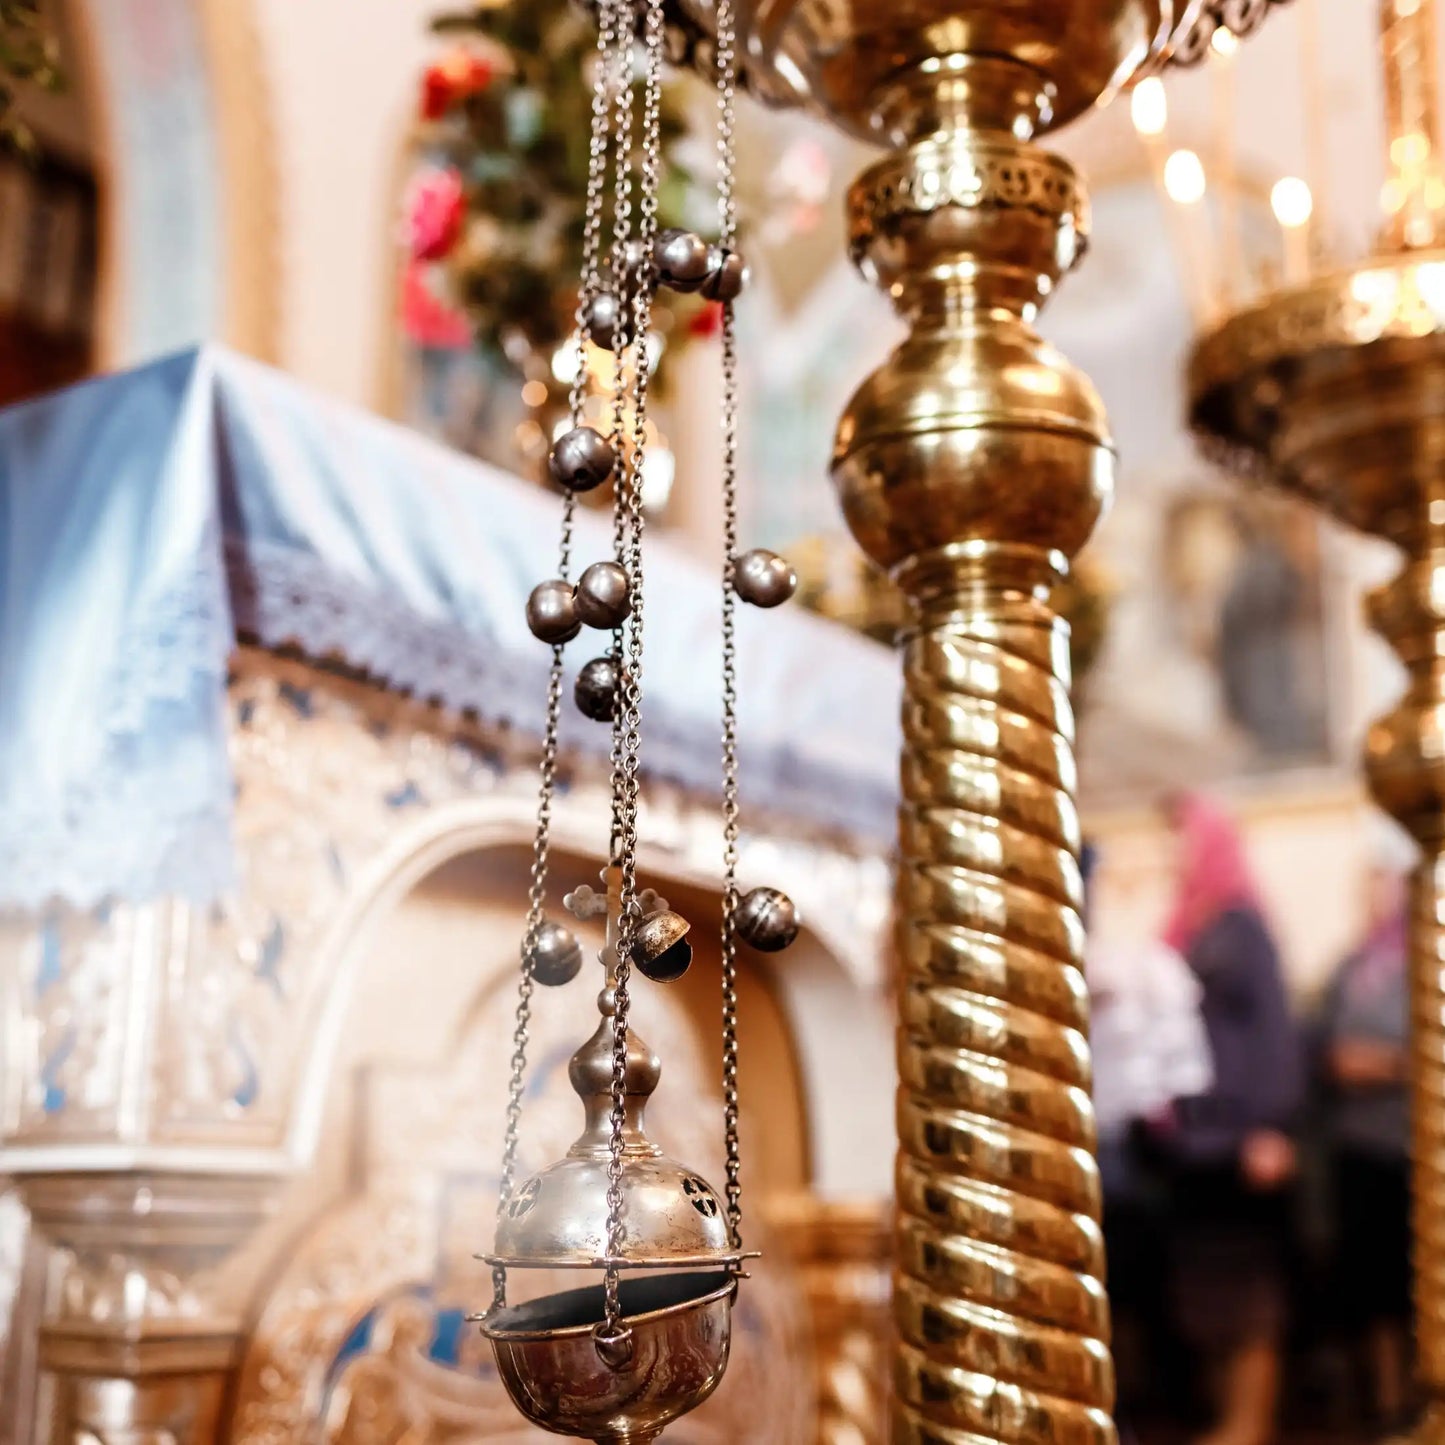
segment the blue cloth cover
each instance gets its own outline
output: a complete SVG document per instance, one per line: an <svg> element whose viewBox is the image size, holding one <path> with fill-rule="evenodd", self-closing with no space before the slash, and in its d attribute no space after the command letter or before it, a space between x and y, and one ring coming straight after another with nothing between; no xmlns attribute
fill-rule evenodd
<svg viewBox="0 0 1445 1445"><path fill-rule="evenodd" d="M217 897L232 884L231 779L227 756L226 669L237 635L344 662L385 684L540 735L549 652L527 633L523 604L532 585L555 572L557 498L396 426L308 393L282 374L210 346L0 412L0 908L35 909L56 898L84 908L110 898ZM896 802L897 664L887 651L796 610L762 614L744 606L739 619L744 803L876 841L891 839ZM720 704L717 575L660 541L648 544L644 746L650 774L699 790L717 790ZM609 521L587 513L578 519L578 565L610 554ZM564 704L564 743L605 755L609 731L584 720ZM586 634L568 649L578 667L588 654Z"/></svg>

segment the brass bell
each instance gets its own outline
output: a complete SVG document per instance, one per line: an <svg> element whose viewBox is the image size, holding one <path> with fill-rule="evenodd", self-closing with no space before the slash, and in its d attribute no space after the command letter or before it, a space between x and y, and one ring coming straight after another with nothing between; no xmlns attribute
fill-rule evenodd
<svg viewBox="0 0 1445 1445"><path fill-rule="evenodd" d="M797 908L790 898L780 890L768 886L751 889L739 902L736 915L736 926L739 936L753 948L763 952L778 952L787 948L796 940L801 924Z"/></svg>
<svg viewBox="0 0 1445 1445"><path fill-rule="evenodd" d="M669 909L661 909L644 918L638 927L629 952L631 960L643 975L656 982L667 983L681 978L691 964L693 954L692 945L685 939L692 925L679 914Z"/></svg>

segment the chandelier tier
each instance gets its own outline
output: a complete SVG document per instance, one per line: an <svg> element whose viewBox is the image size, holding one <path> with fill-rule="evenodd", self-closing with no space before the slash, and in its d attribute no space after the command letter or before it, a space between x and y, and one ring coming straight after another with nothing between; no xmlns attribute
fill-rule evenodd
<svg viewBox="0 0 1445 1445"><path fill-rule="evenodd" d="M1377 802L1412 834L1421 850L1411 909L1411 1083L1415 1297L1418 1369L1430 1399L1421 1432L1430 1441L1445 1437L1445 1186L1439 1162L1445 1149L1445 762L1445 336L1445 197L1436 94L1436 0L1382 0L1379 9L1388 155L1384 227L1372 254L1270 293L1219 322L1198 340L1189 367L1190 418L1206 449L1357 529L1392 541L1405 555L1400 575L1368 599L1370 620L1407 666L1408 684L1400 703L1369 730L1363 767Z"/></svg>

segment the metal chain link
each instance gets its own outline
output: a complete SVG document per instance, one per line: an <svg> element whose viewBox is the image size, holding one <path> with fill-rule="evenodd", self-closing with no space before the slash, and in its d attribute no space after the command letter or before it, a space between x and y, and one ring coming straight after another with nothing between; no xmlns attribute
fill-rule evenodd
<svg viewBox="0 0 1445 1445"><path fill-rule="evenodd" d="M733 1249L742 1248L742 1197L739 1125L737 966L736 912L738 903L739 813L737 714L736 594L733 579L738 553L739 523L738 490L738 352L733 302L724 302L722 336L723 394L723 462L724 548L722 586L722 740L724 869L721 943L723 1022L723 1088L725 1132L727 1221ZM734 115L737 79L734 0L717 0L718 179L721 246L730 250L736 241L737 213L735 194Z"/></svg>
<svg viewBox="0 0 1445 1445"><path fill-rule="evenodd" d="M515 1178L526 1077L537 946L544 921L550 858L550 832L558 762L561 699L564 679L564 647L555 644L550 662L539 785L538 817L530 872L527 921L521 948L521 967L514 1024L497 1212L500 1221L511 1200ZM575 320L574 340L577 362L570 402L573 424L580 424L585 393L585 350L586 308L599 286L598 261L609 133L607 72L616 31L619 0L602 0L599 17L598 61L600 69L593 105L584 232L584 265ZM559 541L558 577L570 582L576 502L573 492L564 494ZM506 1303L506 1271L498 1265L492 1271L494 1310Z"/></svg>
<svg viewBox="0 0 1445 1445"><path fill-rule="evenodd" d="M605 187L611 130L609 112L612 88L617 83L613 71L619 0L602 0L598 7L597 71L592 100L587 189L584 215L583 260L573 334L575 369L571 382L569 403L572 426L582 425L587 388L586 349L589 305L601 292L600 256Z"/></svg>
<svg viewBox="0 0 1445 1445"><path fill-rule="evenodd" d="M630 11L635 0L612 0L623 13L616 16L612 63L615 76L614 157L614 180L611 270L613 291L623 306L633 283L645 290L647 277L630 278L626 257L632 233L634 28ZM627 567L627 523L623 501L627 478L625 425L630 361L634 348L633 344L615 346L609 436L618 462L614 483L614 557L621 566ZM622 729L620 717L614 719L610 751L611 808L611 861L620 862L622 831L620 779L622 766ZM619 627L613 634L611 656L620 678L624 664L624 630ZM634 616L638 610L637 589L640 580L629 577Z"/></svg>
<svg viewBox="0 0 1445 1445"><path fill-rule="evenodd" d="M618 926L608 1178L608 1257L617 1258L624 1243L622 1182L629 999L630 950L639 918L636 855L640 760L643 650L643 531L642 489L649 373L647 347L654 283L649 268L634 289L632 326L624 367L632 383L632 434L621 465L616 499L618 539L625 544L633 611L618 638L626 643L614 736L614 797L618 799L617 832L621 878L621 914ZM663 54L663 0L646 0L645 52L638 238L643 256L650 257L657 233L657 203L661 164L661 89ZM607 1333L617 1332L621 1313L618 1270L609 1267L604 1284ZM617 424L624 422L619 398Z"/></svg>

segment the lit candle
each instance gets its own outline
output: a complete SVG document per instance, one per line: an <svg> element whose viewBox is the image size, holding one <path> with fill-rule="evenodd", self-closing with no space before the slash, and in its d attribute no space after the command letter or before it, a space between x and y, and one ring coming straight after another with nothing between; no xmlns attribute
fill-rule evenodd
<svg viewBox="0 0 1445 1445"><path fill-rule="evenodd" d="M1176 253L1182 266L1182 278L1196 322L1206 325L1214 315L1216 298L1211 281L1213 256L1207 236L1201 235L1196 207L1206 193L1206 180L1202 162L1192 150L1169 150L1165 137L1168 121L1168 107L1163 85L1155 76L1139 81L1131 95L1131 118L1146 153L1157 184L1165 194L1167 222L1176 239Z"/></svg>
<svg viewBox="0 0 1445 1445"><path fill-rule="evenodd" d="M1297 177L1285 177L1277 181L1271 191L1271 207L1282 231L1284 248L1284 279L1286 285L1301 285L1308 281L1311 269L1309 239L1309 224L1313 211L1313 197L1308 183Z"/></svg>

